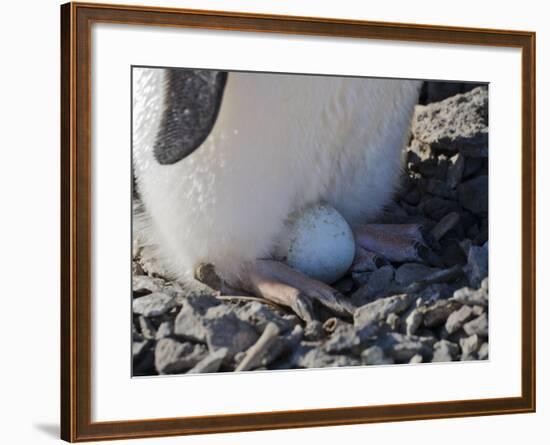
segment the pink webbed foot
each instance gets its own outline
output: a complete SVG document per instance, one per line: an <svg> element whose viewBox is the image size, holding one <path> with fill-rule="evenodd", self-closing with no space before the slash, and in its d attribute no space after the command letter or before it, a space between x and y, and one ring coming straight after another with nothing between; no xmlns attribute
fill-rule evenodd
<svg viewBox="0 0 550 445"><path fill-rule="evenodd" d="M243 286L248 290L259 296L278 304L291 308L297 315L308 324L316 319L313 307L313 299L336 314L345 317L350 317L353 313L355 308L352 303L337 291L328 285L307 276L294 270L284 263L272 260L257 260L247 266L243 280Z"/></svg>
<svg viewBox="0 0 550 445"><path fill-rule="evenodd" d="M355 241L359 251L364 250L371 253L375 253L388 260L394 262L421 261L425 258L429 250L424 244L420 225L416 224L367 224L356 227L354 231ZM362 256L368 255L363 252Z"/></svg>

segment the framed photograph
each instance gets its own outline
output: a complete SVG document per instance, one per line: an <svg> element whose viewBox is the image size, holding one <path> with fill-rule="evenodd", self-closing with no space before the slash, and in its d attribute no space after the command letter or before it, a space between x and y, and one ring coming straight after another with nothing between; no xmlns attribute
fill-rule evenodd
<svg viewBox="0 0 550 445"><path fill-rule="evenodd" d="M61 6L61 233L61 436L67 442L535 412L535 33L529 32L133 6L69 3Z"/></svg>

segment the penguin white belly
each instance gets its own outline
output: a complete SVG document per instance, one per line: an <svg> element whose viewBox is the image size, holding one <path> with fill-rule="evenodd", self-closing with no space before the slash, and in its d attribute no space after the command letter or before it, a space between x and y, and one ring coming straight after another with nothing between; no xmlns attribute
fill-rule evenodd
<svg viewBox="0 0 550 445"><path fill-rule="evenodd" d="M139 191L147 213L147 230L150 242L158 246L158 253L171 274L183 281L191 279L197 265L203 262L213 263L218 273L231 282L238 276L247 262L270 257L276 244L285 236L285 221L290 214L312 203L326 200L341 213L351 225L373 218L389 200L398 182L401 165L401 152L407 136L413 107L417 100L420 82L409 81L273 74L229 73L218 115L210 133L198 148L183 160L169 165L160 165L153 155L153 144L161 123L159 116L164 104L165 71L158 69L137 69L134 73L134 165Z"/></svg>

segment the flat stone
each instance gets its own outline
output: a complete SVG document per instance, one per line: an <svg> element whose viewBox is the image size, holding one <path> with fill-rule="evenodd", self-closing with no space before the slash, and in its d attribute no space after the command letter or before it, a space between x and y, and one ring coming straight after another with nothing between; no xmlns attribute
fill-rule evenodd
<svg viewBox="0 0 550 445"><path fill-rule="evenodd" d="M134 313L149 317L159 316L164 314L176 306L177 302L174 296L159 292L155 292L144 296L132 299L132 308Z"/></svg>
<svg viewBox="0 0 550 445"><path fill-rule="evenodd" d="M433 327L444 323L447 319L449 315L457 309L461 305L455 301L443 300L439 300L428 306L421 309L424 315L424 325L427 327Z"/></svg>
<svg viewBox="0 0 550 445"><path fill-rule="evenodd" d="M150 340L144 340L140 341L133 341L132 346L132 350L133 360L136 361L141 359L148 349L152 343Z"/></svg>
<svg viewBox="0 0 550 445"><path fill-rule="evenodd" d="M483 314L476 318L470 321L463 326L464 331L469 335L473 335L475 334L481 337L488 337L488 318L486 313Z"/></svg>
<svg viewBox="0 0 550 445"><path fill-rule="evenodd" d="M414 282L423 280L439 269L431 268L419 263L405 263L398 268L395 273L395 280L398 284L403 285L408 285Z"/></svg>
<svg viewBox="0 0 550 445"><path fill-rule="evenodd" d="M407 294L401 294L388 297L382 298L358 308L354 314L354 324L357 334L360 338L364 338L374 334L378 330L377 323L385 320L390 313L402 313L409 307L414 300L414 296Z"/></svg>
<svg viewBox="0 0 550 445"><path fill-rule="evenodd" d="M438 241L446 235L460 220L460 216L458 212L451 212L441 219L437 225L432 229L431 233L434 238Z"/></svg>
<svg viewBox="0 0 550 445"><path fill-rule="evenodd" d="M409 313L405 319L406 334L410 336L415 334L421 325L424 317L422 312L416 308Z"/></svg>
<svg viewBox="0 0 550 445"><path fill-rule="evenodd" d="M438 197L433 197L422 201L422 208L425 214L430 218L437 221L441 220L443 217L449 213L459 211L459 206L456 201L442 198Z"/></svg>
<svg viewBox="0 0 550 445"><path fill-rule="evenodd" d="M357 306L362 305L373 298L378 294L386 290L392 286L394 275L394 271L393 267L388 265L369 273L366 277L366 283L353 293L351 298L353 303Z"/></svg>
<svg viewBox="0 0 550 445"><path fill-rule="evenodd" d="M302 342L294 352L292 359L294 366L302 368L321 368L330 367L353 366L361 365L361 361L357 358L347 355L329 354L322 349L318 343L306 342Z"/></svg>
<svg viewBox="0 0 550 445"><path fill-rule="evenodd" d="M353 325L348 323L340 322L330 337L323 346L326 351L330 353L336 353L346 351L348 351L359 344L359 339L358 339Z"/></svg>
<svg viewBox="0 0 550 445"><path fill-rule="evenodd" d="M159 374L172 374L185 372L193 367L203 359L207 354L207 350L203 345L186 342L182 343L170 338L163 338L157 342L155 349L155 365L156 369Z"/></svg>
<svg viewBox="0 0 550 445"><path fill-rule="evenodd" d="M414 356L418 354L424 356L428 356L435 341L433 338L414 336L408 336L394 332L392 332L380 337L377 341L377 345L381 347L388 356L399 362L406 363Z"/></svg>
<svg viewBox="0 0 550 445"><path fill-rule="evenodd" d="M461 360L470 360L478 350L480 346L480 340L478 336L474 334L468 337L460 339L460 346L462 351L462 355Z"/></svg>
<svg viewBox="0 0 550 445"><path fill-rule="evenodd" d="M462 304L474 306L488 307L488 300L486 292L483 289L475 290L468 287L462 287L454 292L451 300L456 301Z"/></svg>
<svg viewBox="0 0 550 445"><path fill-rule="evenodd" d="M206 342L208 331L206 328L204 320L207 310L221 304L214 296L189 296L181 300L182 305L175 320L174 329L174 333L194 341Z"/></svg>
<svg viewBox="0 0 550 445"><path fill-rule="evenodd" d="M469 283L472 288L479 288L483 279L488 276L488 244L486 243L482 246L477 246L473 245L470 247L467 260L466 273L468 275Z"/></svg>
<svg viewBox="0 0 550 445"><path fill-rule="evenodd" d="M447 319L445 326L448 334L452 334L462 328L465 322L469 320L473 316L473 311L470 306L464 305L459 309L451 313Z"/></svg>
<svg viewBox="0 0 550 445"><path fill-rule="evenodd" d="M455 360L458 356L460 349L458 345L452 342L445 340L441 340L434 344L434 351L433 355L432 362L447 362Z"/></svg>
<svg viewBox="0 0 550 445"><path fill-rule="evenodd" d="M487 214L488 210L488 176L482 175L462 183L457 187L459 198L459 202L462 207L476 214Z"/></svg>
<svg viewBox="0 0 550 445"><path fill-rule="evenodd" d="M298 323L298 319L286 319L278 313L269 305L256 301L246 303L242 306L235 309L236 315L243 321L254 325L261 333L269 322L273 322L279 329L282 333L292 329L295 324Z"/></svg>
<svg viewBox="0 0 550 445"><path fill-rule="evenodd" d="M140 316L139 321L141 332L144 337L148 339L154 339L156 336L156 330L153 324L148 317Z"/></svg>
<svg viewBox="0 0 550 445"><path fill-rule="evenodd" d="M225 306L219 306L213 307L208 310L204 320L204 325L206 332L206 341L210 351L214 351L223 348L228 348L228 355L232 357L237 352L246 350L255 343L259 336L258 332L249 324L239 319L234 312L229 312Z"/></svg>
<svg viewBox="0 0 550 445"><path fill-rule="evenodd" d="M461 153L457 153L452 157L450 159L450 163L447 171L447 175L446 180L448 185L453 189L457 187L461 183L465 165L465 158Z"/></svg>
<svg viewBox="0 0 550 445"><path fill-rule="evenodd" d="M217 372L228 354L228 350L226 348L222 348L209 354L204 358L200 361L192 368L187 372L188 374L201 373L210 373Z"/></svg>
<svg viewBox="0 0 550 445"><path fill-rule="evenodd" d="M389 357L386 357L382 348L375 345L364 350L361 354L362 363L366 365L382 365L393 364L395 363L393 359Z"/></svg>
<svg viewBox="0 0 550 445"><path fill-rule="evenodd" d="M155 337L158 341L162 338L168 337L173 335L174 331L174 324L173 320L166 320L161 323L158 328L156 332Z"/></svg>
<svg viewBox="0 0 550 445"><path fill-rule="evenodd" d="M486 342L480 346L480 347L478 351L478 359L481 360L487 360L489 356L489 344Z"/></svg>
<svg viewBox="0 0 550 445"><path fill-rule="evenodd" d="M160 292L163 288L165 283L163 279L151 277L146 275L132 275L132 292L140 294L145 293L149 293Z"/></svg>

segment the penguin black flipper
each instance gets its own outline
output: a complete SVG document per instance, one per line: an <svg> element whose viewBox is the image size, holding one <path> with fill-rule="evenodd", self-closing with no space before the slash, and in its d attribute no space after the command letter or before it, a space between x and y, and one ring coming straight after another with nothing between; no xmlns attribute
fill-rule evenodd
<svg viewBox="0 0 550 445"><path fill-rule="evenodd" d="M156 139L154 147L154 156L158 163L162 165L174 164L189 155L198 148L210 133L218 115L227 78L227 72L223 71L187 69L169 69L166 74L165 105L160 127Z"/></svg>

